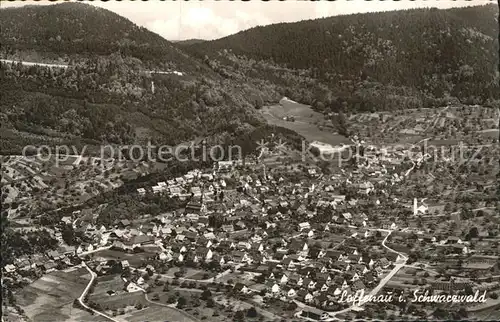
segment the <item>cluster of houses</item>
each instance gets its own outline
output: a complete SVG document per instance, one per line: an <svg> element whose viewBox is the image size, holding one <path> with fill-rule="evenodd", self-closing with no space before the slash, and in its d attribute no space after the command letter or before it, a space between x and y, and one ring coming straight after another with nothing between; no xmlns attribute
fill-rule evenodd
<svg viewBox="0 0 500 322"><path fill-rule="evenodd" d="M202 196L209 198L217 197L224 188L225 188L226 184L223 178L217 179L215 171L213 172L203 173L199 170L193 170L182 176L177 177L174 179L168 180L165 182L159 182L155 185L148 188L138 188L137 191L139 195L145 195L148 191L156 194L160 193L172 197L177 197L183 201L192 197L198 198ZM224 171L228 166L222 166L220 171Z"/></svg>
<svg viewBox="0 0 500 322"><path fill-rule="evenodd" d="M208 171L194 170L176 178L160 182L153 186L136 189L139 195L154 194L186 200L186 207L154 216L143 214L133 219L117 219L108 227L95 225L99 209L86 209L62 218L61 223L72 226L76 232L83 234L89 242L73 247L66 247L37 256L23 257L4 267L6 273L12 275L36 269L47 271L77 264L83 256L108 248L126 253L141 252L146 248L155 254L144 267L149 271L156 271L163 266L195 267L220 272L229 268L234 268L254 274L251 284L239 279L233 288L243 294L258 292L280 299L299 301L314 307L329 310L343 307L338 300L343 296L373 289L395 264L403 260L398 253L410 254L418 248L441 256L468 256L471 252L470 243L457 236L443 234L439 236L422 227L430 227L442 209L435 205L433 199L407 198L402 197L408 165L403 160L404 154L397 149L381 150L373 146L370 152L351 170L340 169L333 175L314 165L302 165L294 171L282 163L258 172L262 164L222 161ZM90 266L99 274L114 274L117 266L121 270L134 267L128 260L111 261L104 257L94 259ZM479 270L494 272L498 258L475 260L472 256L462 265L464 271ZM145 281L138 280L127 284L127 292L147 288ZM384 228L392 231L391 237L384 241L385 235L372 228ZM61 233L55 230L53 235L63 244Z"/></svg>
<svg viewBox="0 0 500 322"><path fill-rule="evenodd" d="M160 245L162 250L158 255L159 261L190 262L206 262L215 261L221 265L232 263L244 263L251 265L265 260L286 261L286 266L298 264L303 260L317 262L319 258L304 257L291 258L281 250L272 253L273 239L279 229L313 239L326 234L336 235L328 230L336 225L353 225L360 228L348 233L346 237L358 239L369 238L370 232L362 227L367 225L368 217L365 213L357 214L351 208L360 204L357 198L346 199L346 195L338 191L343 182L355 193L369 194L375 187L372 177L367 179L361 172L345 173L320 179L318 167L311 166L304 169L303 180L292 182L293 175L283 170L261 174L242 169L241 163L221 162L213 170L204 172L195 170L175 179L157 183L149 192L182 197L189 201L185 209L176 212L166 213L154 218L141 217L139 221L118 220L110 227L96 226L97 210L87 209L75 212L72 217L62 217L61 222L67 225L71 224L75 230L84 234L91 242L77 246L65 253L80 255L92 252L103 247L114 247L128 252L145 245ZM370 265L369 261L365 263L354 254L342 254L352 257L344 262L338 255L333 268L354 276L345 278L347 282L357 278L367 270L351 265ZM228 191L225 199L220 197L228 188L225 180L238 172L236 188L231 196ZM326 208L335 211L326 222L317 218ZM329 248L325 247L319 255L322 260ZM139 195L147 193L146 188L138 188ZM60 260L59 256L52 255L51 261ZM13 267L9 266L4 269L12 271ZM293 243L287 247L296 247ZM279 244L282 249L286 244Z"/></svg>
<svg viewBox="0 0 500 322"><path fill-rule="evenodd" d="M338 305L341 295L352 295L357 292L368 290L377 285L381 277L399 259L392 253L386 253L374 249L370 252L363 250L363 255L359 254L363 249L353 246L346 246L350 242L344 240L334 249L328 249L315 244L309 245L306 240L293 239L290 243L283 242L281 247L277 249L276 254L272 259L260 258L259 262L248 266L244 269L259 274L256 280L262 284L252 285L252 290L259 286L272 296L294 299L326 309Z"/></svg>
<svg viewBox="0 0 500 322"><path fill-rule="evenodd" d="M4 275L15 280L21 280L22 278L35 277L45 273L79 264L80 260L75 255L75 248L71 246L65 246L53 251L49 251L44 254L24 255L15 259L13 263L4 266Z"/></svg>

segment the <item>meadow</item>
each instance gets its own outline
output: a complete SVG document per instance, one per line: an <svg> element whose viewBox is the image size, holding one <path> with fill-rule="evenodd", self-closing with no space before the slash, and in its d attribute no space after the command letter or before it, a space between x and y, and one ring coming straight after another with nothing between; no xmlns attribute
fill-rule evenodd
<svg viewBox="0 0 500 322"><path fill-rule="evenodd" d="M175 309L164 306L156 305L148 303L149 306L145 309L136 311L128 314L125 316L121 316L124 320L132 322L153 321L172 321L187 322L191 322L194 320L179 311Z"/></svg>
<svg viewBox="0 0 500 322"><path fill-rule="evenodd" d="M278 126L292 130L301 135L309 142L318 141L333 145L338 145L342 143L346 144L350 143L349 139L336 133L335 132L330 121L325 120L324 115L313 110L310 106L290 101L282 100L280 104L276 105L268 106L263 107L260 111L261 114L270 125ZM295 121L288 121L283 119L286 117L293 117Z"/></svg>
<svg viewBox="0 0 500 322"><path fill-rule="evenodd" d="M34 321L63 321L70 318L67 311L77 309L71 308L74 300L79 297L90 280L90 276L85 268L78 268L74 270L65 272L61 271L52 272L43 276L30 285L26 287L15 296L18 303L25 311L27 316Z"/></svg>

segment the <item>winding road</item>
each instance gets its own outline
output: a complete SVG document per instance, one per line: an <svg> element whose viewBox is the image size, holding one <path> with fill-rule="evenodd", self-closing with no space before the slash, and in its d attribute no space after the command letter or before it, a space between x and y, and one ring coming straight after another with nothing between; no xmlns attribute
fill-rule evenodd
<svg viewBox="0 0 500 322"><path fill-rule="evenodd" d="M2 59L0 59L0 62L13 64L18 63L19 63L25 66L35 66L53 68L59 68L66 69L71 67L75 67L73 65L65 64L46 63L34 62L30 62L18 60ZM179 76L183 76L184 74L183 72L175 71L146 71L146 73L153 74L174 74Z"/></svg>
<svg viewBox="0 0 500 322"><path fill-rule="evenodd" d="M90 269L85 262L82 262L82 266L84 266L90 274L91 275L91 279L86 287L78 299L79 302L81 306L88 310L89 310L95 314L96 314L115 322L123 322L123 321L109 316L90 307L84 302L85 297L87 294L97 276L97 274Z"/></svg>

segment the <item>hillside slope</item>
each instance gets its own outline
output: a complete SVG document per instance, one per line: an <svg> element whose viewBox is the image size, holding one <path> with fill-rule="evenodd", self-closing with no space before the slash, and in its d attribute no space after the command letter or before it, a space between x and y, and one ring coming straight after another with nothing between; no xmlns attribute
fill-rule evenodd
<svg viewBox="0 0 500 322"><path fill-rule="evenodd" d="M497 23L498 9L495 5L482 6L444 10L430 9L417 9L389 12L350 15L290 23L284 23L254 28L218 40L189 45L185 47L188 52L206 60L216 60L234 71L241 70L241 66L252 66L263 77L288 86L297 86L290 94L304 103L313 103L316 98L320 106L329 105L339 97L344 97L351 109L385 109L383 100L373 98L375 91L386 91L382 96L396 95L439 99L453 96L464 102L481 103L499 95L496 67L498 63ZM302 91L305 84L311 83L306 77L323 84L306 93ZM287 80L294 71L302 77L301 85ZM322 87L331 88L330 92L320 97L317 92ZM354 102L351 97L358 95Z"/></svg>
<svg viewBox="0 0 500 322"><path fill-rule="evenodd" d="M43 56L64 57L85 57L91 55L108 55L119 51L123 56L136 57L147 64L154 64L162 66L166 62L174 62L181 68L187 71L192 69L196 66L191 59L170 42L158 35L142 27L136 25L127 19L107 10L90 5L79 3L63 3L58 5L40 6L27 6L20 8L9 8L0 10L0 20L2 24L2 31L0 38L2 45L2 55L14 55L20 52L34 51Z"/></svg>
<svg viewBox="0 0 500 322"><path fill-rule="evenodd" d="M174 43L178 45L185 46L202 43L206 41L207 40L199 39L186 39L188 40L184 40L174 41Z"/></svg>
<svg viewBox="0 0 500 322"><path fill-rule="evenodd" d="M280 99L278 93L262 85L249 85L225 79L201 62L192 58L170 42L109 11L80 3L65 3L48 6L31 6L0 10L2 25L0 58L30 61L69 63L70 67L64 69L1 63L0 88L3 94L0 104L0 119L2 130L0 149L5 153L18 151L25 144L49 144L82 140L86 142L127 144L151 141L157 144L175 144L196 138L209 136L224 137L234 132L250 130L262 124L253 107L252 95L258 95L269 101ZM179 71L183 74L150 74L149 70Z"/></svg>

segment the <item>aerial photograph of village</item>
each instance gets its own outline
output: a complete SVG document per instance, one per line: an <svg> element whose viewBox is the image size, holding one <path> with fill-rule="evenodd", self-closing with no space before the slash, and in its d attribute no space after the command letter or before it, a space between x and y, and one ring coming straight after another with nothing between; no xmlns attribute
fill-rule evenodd
<svg viewBox="0 0 500 322"><path fill-rule="evenodd" d="M371 4L364 10L345 2L171 2L1 2L0 16L0 129L2 221L2 321L218 322L243 321L447 320L500 320L500 86L498 5L490 1L475 0L466 2L442 1L432 9L430 4Z"/></svg>

